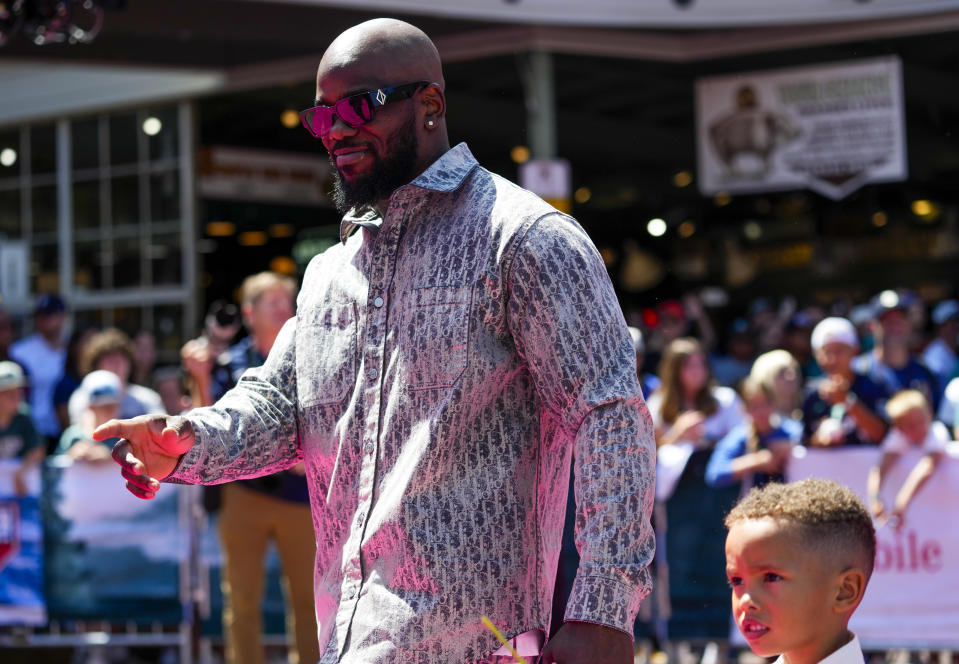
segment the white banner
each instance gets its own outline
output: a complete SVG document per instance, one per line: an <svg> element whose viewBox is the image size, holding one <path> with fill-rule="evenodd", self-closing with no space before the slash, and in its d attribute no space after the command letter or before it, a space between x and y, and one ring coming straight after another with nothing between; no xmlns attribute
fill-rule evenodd
<svg viewBox="0 0 959 664"><path fill-rule="evenodd" d="M959 530L956 526L959 507L959 447L953 443L950 456L944 459L907 511L902 530L886 526L878 528L876 566L862 603L853 616L850 627L859 637L864 648L959 648ZM880 458L876 448L847 448L832 450L796 450L801 453L791 460L787 475L789 481L814 477L834 480L852 489L865 501L868 469ZM917 452L903 456L885 481L882 496L886 505L890 505L909 471L920 457Z"/></svg>
<svg viewBox="0 0 959 664"><path fill-rule="evenodd" d="M568 24L588 26L653 27L699 27L706 28L864 20L942 12L959 8L959 1L953 0L807 0L797 2L758 0L593 0L586 2L579 0L445 0L441 3L431 0L272 0L276 2L347 8L353 10L375 10L384 16L413 13L447 17L538 24Z"/></svg>
<svg viewBox="0 0 959 664"><path fill-rule="evenodd" d="M868 182L897 181L907 178L907 162L901 64L896 56L826 65L746 73L698 79L695 88L699 187L704 194L743 193L808 188L834 199L840 199Z"/></svg>

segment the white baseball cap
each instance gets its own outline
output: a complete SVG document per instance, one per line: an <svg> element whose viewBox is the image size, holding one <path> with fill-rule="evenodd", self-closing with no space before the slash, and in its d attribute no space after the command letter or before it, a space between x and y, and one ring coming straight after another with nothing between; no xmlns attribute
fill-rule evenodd
<svg viewBox="0 0 959 664"><path fill-rule="evenodd" d="M859 340L854 326L849 320L839 317L827 317L818 323L811 333L811 345L814 350L818 350L830 343L839 342L854 348L859 348Z"/></svg>

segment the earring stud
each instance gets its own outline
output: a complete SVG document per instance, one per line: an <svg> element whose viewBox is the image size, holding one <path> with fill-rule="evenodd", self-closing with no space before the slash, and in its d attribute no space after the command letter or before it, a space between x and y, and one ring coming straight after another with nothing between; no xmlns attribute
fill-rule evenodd
<svg viewBox="0 0 959 664"><path fill-rule="evenodd" d="M427 127L432 128L434 127L435 123L433 120L429 120L426 124Z"/></svg>

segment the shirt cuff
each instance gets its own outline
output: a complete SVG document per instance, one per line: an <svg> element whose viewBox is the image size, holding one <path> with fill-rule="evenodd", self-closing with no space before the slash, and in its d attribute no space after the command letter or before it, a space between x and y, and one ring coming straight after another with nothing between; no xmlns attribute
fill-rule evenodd
<svg viewBox="0 0 959 664"><path fill-rule="evenodd" d="M185 453L180 457L178 462L173 471L165 478L160 482L174 484L183 484L190 485L198 483L197 479L191 476L187 476L189 469L195 468L202 459L203 453L203 447L201 443L202 434L196 420L189 419L194 431L194 445Z"/></svg>
<svg viewBox="0 0 959 664"><path fill-rule="evenodd" d="M632 639L634 621L639 608L642 596L638 589L621 581L607 577L594 576L576 577L567 605L564 620L595 623L616 629L628 634Z"/></svg>

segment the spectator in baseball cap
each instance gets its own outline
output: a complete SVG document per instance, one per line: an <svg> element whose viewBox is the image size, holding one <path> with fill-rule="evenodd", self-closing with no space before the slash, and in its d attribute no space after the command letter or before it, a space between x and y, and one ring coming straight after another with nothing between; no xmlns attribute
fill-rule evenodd
<svg viewBox="0 0 959 664"><path fill-rule="evenodd" d="M935 328L935 337L926 347L921 356L921 360L936 376L939 386L944 388L956 371L959 360L959 304L955 299L947 299L937 304L933 309L931 318Z"/></svg>
<svg viewBox="0 0 959 664"><path fill-rule="evenodd" d="M27 474L31 468L39 464L45 454L45 449L34 427L23 402L23 387L27 384L23 369L14 361L0 361L0 460L13 460L22 462L13 472L14 489L19 496L27 494Z"/></svg>
<svg viewBox="0 0 959 664"><path fill-rule="evenodd" d="M850 445L878 445L886 431L886 425L879 415L890 393L877 383L853 369L853 360L859 348L859 341L853 324L845 318L827 317L817 324L811 334L811 347L824 376L811 384L803 405L803 436L808 445L823 447Z"/></svg>
<svg viewBox="0 0 959 664"><path fill-rule="evenodd" d="M57 454L67 454L76 460L95 463L105 463L111 461L111 452L116 439L99 442L93 439L92 432L99 426L112 419L119 417L121 405L124 395L124 389L120 378L112 371L100 369L92 371L85 376L75 394L84 404L77 422L66 429L61 437L57 450Z"/></svg>
<svg viewBox="0 0 959 664"><path fill-rule="evenodd" d="M910 312L915 310L917 297L907 291L886 290L873 297L872 304L875 318L872 325L875 347L855 359L853 365L856 370L884 386L887 392L893 394L904 389L918 389L926 396L934 410L938 409L942 394L935 374L912 354L910 345L914 327Z"/></svg>
<svg viewBox="0 0 959 664"><path fill-rule="evenodd" d="M64 333L67 317L67 307L62 298L54 294L40 295L36 302L33 319L35 332L13 344L10 349L10 357L25 368L30 377L29 405L32 418L37 431L46 438L48 449L52 449L59 437L61 429L54 410L53 399L54 390L64 371L66 356Z"/></svg>

